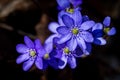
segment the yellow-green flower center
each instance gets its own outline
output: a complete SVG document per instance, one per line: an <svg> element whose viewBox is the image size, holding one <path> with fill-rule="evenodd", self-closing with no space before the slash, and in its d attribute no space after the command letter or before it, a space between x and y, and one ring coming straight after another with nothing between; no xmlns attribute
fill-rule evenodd
<svg viewBox="0 0 120 80"><path fill-rule="evenodd" d="M32 56L32 57L36 56L36 52L34 50L30 50L30 56Z"/></svg>
<svg viewBox="0 0 120 80"><path fill-rule="evenodd" d="M67 8L66 11L67 12L72 14L73 12L74 14L74 9L72 8Z"/></svg>
<svg viewBox="0 0 120 80"><path fill-rule="evenodd" d="M110 31L110 28L104 28L104 32L107 33Z"/></svg>
<svg viewBox="0 0 120 80"><path fill-rule="evenodd" d="M77 28L73 28L72 31L73 34L76 35L80 32L79 31Z"/></svg>
<svg viewBox="0 0 120 80"><path fill-rule="evenodd" d="M49 59L49 54L47 52L44 56L44 59Z"/></svg>
<svg viewBox="0 0 120 80"><path fill-rule="evenodd" d="M68 48L67 47L63 49L63 50L65 54L69 54L70 52Z"/></svg>

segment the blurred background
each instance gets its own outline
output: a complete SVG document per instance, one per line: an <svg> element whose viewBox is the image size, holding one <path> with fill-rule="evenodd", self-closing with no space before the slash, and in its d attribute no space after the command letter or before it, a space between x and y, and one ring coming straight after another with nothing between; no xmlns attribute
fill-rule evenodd
<svg viewBox="0 0 120 80"><path fill-rule="evenodd" d="M58 13L56 0L0 0L0 75L1 80L52 80L102 80L120 80L120 26L120 0L83 0L83 4L81 5L82 11L81 11L83 15L88 15L89 17L97 22L102 22L105 16L111 16L112 20L112 24L110 24L115 26L117 30L117 34L114 36L108 38L108 42L106 46L97 46L93 45L93 49L92 50L91 55L85 58L78 59L78 65L76 69L72 70L67 66L64 70L55 70L51 68L49 68L45 71L41 71L37 69L33 66L31 70L25 73L22 69L22 63L21 65L17 65L15 60L19 55L16 51L16 44L21 43L23 43L24 34L25 35L29 36L30 38L34 40L34 39L39 38L44 44L44 40L51 34L48 30L47 27L49 23L53 21L57 21L57 15Z"/></svg>

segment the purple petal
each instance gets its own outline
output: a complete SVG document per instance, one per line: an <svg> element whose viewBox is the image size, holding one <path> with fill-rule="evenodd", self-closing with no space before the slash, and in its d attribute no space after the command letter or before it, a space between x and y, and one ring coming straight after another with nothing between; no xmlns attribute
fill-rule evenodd
<svg viewBox="0 0 120 80"><path fill-rule="evenodd" d="M82 16L80 12L81 11L76 10L72 15L71 13L73 20L74 18L75 25L78 26L76 25L81 25L82 20Z"/></svg>
<svg viewBox="0 0 120 80"><path fill-rule="evenodd" d="M27 53L27 52L29 49L26 45L22 44L18 44L16 47L17 52L23 54Z"/></svg>
<svg viewBox="0 0 120 80"><path fill-rule="evenodd" d="M24 71L28 71L32 66L34 62L34 60L29 59L29 60L23 63L23 69Z"/></svg>
<svg viewBox="0 0 120 80"><path fill-rule="evenodd" d="M62 65L57 66L60 68L58 69L62 69L65 68L65 67L67 63L68 56L62 55L61 60L65 63Z"/></svg>
<svg viewBox="0 0 120 80"><path fill-rule="evenodd" d="M76 7L80 5L81 3L82 5L82 0L70 0L70 1L74 7Z"/></svg>
<svg viewBox="0 0 120 80"><path fill-rule="evenodd" d="M34 49L34 43L28 38L30 37L25 36L24 39L24 41L27 46L28 47Z"/></svg>
<svg viewBox="0 0 120 80"><path fill-rule="evenodd" d="M56 30L59 26L59 24L55 22L53 22L49 24L48 27L49 30L54 33L57 33L57 30Z"/></svg>
<svg viewBox="0 0 120 80"><path fill-rule="evenodd" d="M84 22L81 26L80 29L87 30L91 28L95 25L95 22L93 21L88 21Z"/></svg>
<svg viewBox="0 0 120 80"><path fill-rule="evenodd" d="M101 23L97 23L93 26L92 31L99 29L101 29L99 30L103 29L103 25Z"/></svg>
<svg viewBox="0 0 120 80"><path fill-rule="evenodd" d="M68 63L72 69L76 68L77 64L76 66L76 60L74 56L72 55L73 56L68 57Z"/></svg>
<svg viewBox="0 0 120 80"><path fill-rule="evenodd" d="M105 17L104 21L103 22L103 23L106 27L110 26L111 20L111 19L109 16Z"/></svg>
<svg viewBox="0 0 120 80"><path fill-rule="evenodd" d="M39 69L43 69L43 63L42 58L38 57L37 58L35 62L36 67Z"/></svg>
<svg viewBox="0 0 120 80"><path fill-rule="evenodd" d="M45 53L46 55L46 52L44 48L40 48L42 49L37 49L37 52L39 57L43 57L44 55Z"/></svg>
<svg viewBox="0 0 120 80"><path fill-rule="evenodd" d="M75 38L71 38L71 40L67 42L67 45L70 50L70 51L74 51L75 50L77 46L77 42Z"/></svg>
<svg viewBox="0 0 120 80"><path fill-rule="evenodd" d="M108 33L106 33L110 36L115 35L116 34L116 30L115 27L112 27Z"/></svg>
<svg viewBox="0 0 120 80"><path fill-rule="evenodd" d="M57 0L58 5L62 8L64 9L70 6L70 4L69 0Z"/></svg>
<svg viewBox="0 0 120 80"><path fill-rule="evenodd" d="M56 43L61 44L67 41L71 38L71 34L70 33L66 35L60 38L60 40Z"/></svg>
<svg viewBox="0 0 120 80"><path fill-rule="evenodd" d="M35 42L36 51L41 58L45 53L45 50L44 50L42 45L39 39L36 39Z"/></svg>
<svg viewBox="0 0 120 80"><path fill-rule="evenodd" d="M57 28L57 32L62 35L65 35L69 33L70 31L68 30L70 29L65 26L62 26Z"/></svg>
<svg viewBox="0 0 120 80"><path fill-rule="evenodd" d="M42 45L39 39L36 39L35 42L35 48L37 49L41 49L42 47Z"/></svg>
<svg viewBox="0 0 120 80"><path fill-rule="evenodd" d="M74 21L71 17L67 15L63 15L62 18L64 24L69 28L75 27L74 26Z"/></svg>
<svg viewBox="0 0 120 80"><path fill-rule="evenodd" d="M93 38L92 34L86 31L82 31L80 35L86 42L93 42L94 38Z"/></svg>
<svg viewBox="0 0 120 80"><path fill-rule="evenodd" d="M80 48L82 49L86 49L86 44L84 40L80 37L78 39L77 37L77 42Z"/></svg>
<svg viewBox="0 0 120 80"><path fill-rule="evenodd" d="M29 53L21 55L16 59L16 63L19 64L29 59L30 58Z"/></svg>

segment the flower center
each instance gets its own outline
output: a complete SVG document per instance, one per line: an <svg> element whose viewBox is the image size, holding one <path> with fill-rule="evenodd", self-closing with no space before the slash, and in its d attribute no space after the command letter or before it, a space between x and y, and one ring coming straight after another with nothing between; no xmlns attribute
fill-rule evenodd
<svg viewBox="0 0 120 80"><path fill-rule="evenodd" d="M36 56L36 52L34 50L30 50L30 56L32 57Z"/></svg>
<svg viewBox="0 0 120 80"><path fill-rule="evenodd" d="M80 32L79 31L77 28L73 28L72 31L73 34L76 35Z"/></svg>
<svg viewBox="0 0 120 80"><path fill-rule="evenodd" d="M63 50L65 54L69 54L70 52L68 48L67 47L63 49Z"/></svg>
<svg viewBox="0 0 120 80"><path fill-rule="evenodd" d="M47 53L44 55L44 59L49 59L49 57L50 57L48 53Z"/></svg>
<svg viewBox="0 0 120 80"><path fill-rule="evenodd" d="M67 12L72 14L73 12L74 14L74 9L72 8L67 8L66 11Z"/></svg>
<svg viewBox="0 0 120 80"><path fill-rule="evenodd" d="M104 28L104 32L107 33L110 31L110 28Z"/></svg>

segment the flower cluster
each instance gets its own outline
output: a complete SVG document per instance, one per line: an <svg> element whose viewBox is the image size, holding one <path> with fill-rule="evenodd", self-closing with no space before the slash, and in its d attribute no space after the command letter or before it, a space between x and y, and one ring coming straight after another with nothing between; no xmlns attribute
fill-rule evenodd
<svg viewBox="0 0 120 80"><path fill-rule="evenodd" d="M77 66L76 62L76 58L80 58L86 56L90 54L92 48L92 44L100 45L104 45L106 44L106 40L104 36L111 36L115 34L116 33L116 29L114 27L110 27L111 20L110 17L106 16L102 23L98 23L92 20L90 20L88 16L82 16L79 6L82 2L81 0L57 0L58 5L60 6L62 10L59 12L58 17L58 22L59 23L55 22L50 23L48 27L49 29L53 34L49 37L46 40L43 46L42 45L40 41L41 40L36 39L33 43L26 35L24 38L25 45L23 44L18 44L16 47L17 52L21 54L17 59L16 62L19 64L23 62L23 70L25 71L29 70L34 63L38 69L44 70L45 69L49 66L50 66L56 69L64 69L67 64L73 69Z"/></svg>

